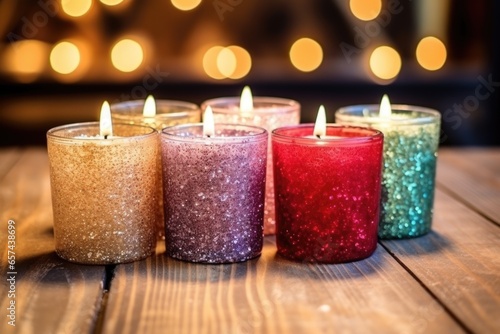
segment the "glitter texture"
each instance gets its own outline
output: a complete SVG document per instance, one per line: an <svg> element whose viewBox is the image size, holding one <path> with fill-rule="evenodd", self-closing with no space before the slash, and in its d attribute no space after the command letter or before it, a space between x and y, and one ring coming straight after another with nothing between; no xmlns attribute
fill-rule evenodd
<svg viewBox="0 0 500 334"><path fill-rule="evenodd" d="M166 236L166 254L177 259L195 262L220 263L239 262L259 256L262 250L263 240L263 218L267 143L268 135L264 129L254 127L222 124L215 124L216 135L210 138L202 137L202 125L191 125L171 127L163 130L161 135L164 190Z"/></svg>
<svg viewBox="0 0 500 334"><path fill-rule="evenodd" d="M113 122L120 123L143 125L152 127L159 131L166 127L180 124L193 123L198 123L201 119L201 112L198 106L192 103L182 101L168 100L155 100L156 112L155 117L144 117L143 114L145 100L136 100L117 103L111 105L111 114ZM159 197L158 209L162 217L159 221L159 225L157 226L159 239L164 239L165 235L165 231L163 215L163 202L161 179L158 185L158 199ZM161 161L159 158L158 164L158 168L161 176Z"/></svg>
<svg viewBox="0 0 500 334"><path fill-rule="evenodd" d="M226 123L252 125L265 128L269 133L276 128L291 125L299 124L300 120L300 105L297 101L286 99L267 97L253 97L254 108L252 112L240 112L239 107L240 101L240 97L228 97L226 98L219 98L206 101L202 104L202 111L209 105L213 108L215 123ZM264 218L264 231L265 235L275 234L275 203L271 144L269 137L268 154L266 192Z"/></svg>
<svg viewBox="0 0 500 334"><path fill-rule="evenodd" d="M160 179L160 173L156 167L159 157L159 134L153 128L131 125L113 125L113 139L75 139L76 136L94 136L99 133L99 123L82 123L52 128L47 134L54 222L55 247L57 254L68 261L86 264L106 264L130 262L148 257L154 252L156 244L156 225L161 218L157 209L158 197L157 185Z"/></svg>
<svg viewBox="0 0 500 334"><path fill-rule="evenodd" d="M354 106L340 109L336 114L336 121L343 124L362 125L367 126L381 130L384 134L384 162L382 187L381 218L379 230L379 237L386 239L395 239L417 237L427 233L431 230L433 207L437 150L439 141L440 119L440 114L430 109L412 106L392 105L393 113L390 122L384 122L377 118L379 105L368 105L366 106Z"/></svg>
<svg viewBox="0 0 500 334"><path fill-rule="evenodd" d="M274 157L274 176L276 196L276 213L277 227L276 236L278 253L288 258L309 262L338 263L362 259L371 255L376 248L380 198L383 137L381 132L364 128L327 126L327 135L343 138L320 140L303 137L312 135L314 126L309 124L300 126L280 128L272 132L272 141Z"/></svg>

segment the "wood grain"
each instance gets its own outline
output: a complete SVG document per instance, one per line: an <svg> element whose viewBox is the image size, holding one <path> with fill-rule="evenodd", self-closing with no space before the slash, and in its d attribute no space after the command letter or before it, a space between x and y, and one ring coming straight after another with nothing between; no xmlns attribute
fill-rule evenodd
<svg viewBox="0 0 500 334"><path fill-rule="evenodd" d="M92 333L95 322L102 295L102 288L105 271L103 267L80 266L63 261L55 255L52 226L52 216L47 156L44 149L25 150L20 158L0 182L0 265L1 280L0 291L0 333ZM8 304L12 299L8 298L9 289L6 283L6 277L9 270L7 266L7 223L9 219L15 220L16 230L16 262L15 267L16 275L16 328L8 326L6 318ZM7 159L13 160L12 154L1 151L0 155L1 167Z"/></svg>
<svg viewBox="0 0 500 334"><path fill-rule="evenodd" d="M477 210L500 226L500 149L484 149L480 150L454 149L446 149L439 152L437 172L437 183L462 201Z"/></svg>
<svg viewBox="0 0 500 334"><path fill-rule="evenodd" d="M485 219L448 195L439 190L436 194L435 213L433 224L433 230L429 235L414 239L391 241L382 242L446 307L472 331L476 333L500 333L500 228Z"/></svg>
<svg viewBox="0 0 500 334"><path fill-rule="evenodd" d="M483 149L479 150L449 149L440 151L433 232L421 238L395 241L383 241L373 256L363 261L338 265L315 265L292 262L276 256L274 237L266 237L263 255L258 259L231 265L207 265L182 262L164 257L162 244L158 249L158 255L139 262L117 266L104 315L102 327L96 327L96 318L100 309L105 273L104 267L72 264L59 259L54 252L47 154L44 149L1 149L0 157L0 310L6 310L8 304L6 279L7 265L7 221L12 218L16 223L16 297L17 315L16 328L8 327L4 311L0 311L0 333L279 333L381 333L460 333L464 330L477 333L500 333L500 228L490 221L498 222L500 150Z"/></svg>
<svg viewBox="0 0 500 334"><path fill-rule="evenodd" d="M21 152L19 149L15 148L9 148L5 149L1 149L0 152L0 180L3 180L2 179L13 166L20 157L21 156Z"/></svg>
<svg viewBox="0 0 500 334"><path fill-rule="evenodd" d="M456 333L462 330L408 273L380 246L374 255L368 259L354 263L335 265L315 265L291 262L275 255L276 249L273 237L266 237L264 251L261 258L242 263L225 265L209 265L181 262L160 255L135 263L117 266L104 319L104 333L327 333L369 333L373 332L394 333L416 333L420 331L425 320L425 330L438 333ZM433 313L431 318L421 312L422 308Z"/></svg>
<svg viewBox="0 0 500 334"><path fill-rule="evenodd" d="M448 148L441 150L439 154L443 159L467 161L467 162L472 163L477 167L488 170L492 172L500 173L500 148L496 147L471 147L467 148Z"/></svg>

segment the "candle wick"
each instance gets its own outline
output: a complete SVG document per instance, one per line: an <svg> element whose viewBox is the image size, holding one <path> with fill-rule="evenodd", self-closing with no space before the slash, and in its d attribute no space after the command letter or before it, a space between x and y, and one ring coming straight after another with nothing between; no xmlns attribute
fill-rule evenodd
<svg viewBox="0 0 500 334"><path fill-rule="evenodd" d="M206 135L207 139L208 138L212 137L210 135Z"/></svg>
<svg viewBox="0 0 500 334"><path fill-rule="evenodd" d="M321 136L320 135L316 135L317 138L320 139L321 139Z"/></svg>
<svg viewBox="0 0 500 334"><path fill-rule="evenodd" d="M104 139L107 139L108 135L104 135Z"/></svg>

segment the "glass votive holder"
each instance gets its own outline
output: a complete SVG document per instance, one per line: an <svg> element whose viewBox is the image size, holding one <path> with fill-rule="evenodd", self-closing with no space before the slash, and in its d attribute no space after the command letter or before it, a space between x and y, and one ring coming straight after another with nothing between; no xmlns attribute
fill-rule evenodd
<svg viewBox="0 0 500 334"><path fill-rule="evenodd" d="M319 139L312 135L314 124L278 128L272 132L274 175L276 202L276 238L279 255L292 259L306 262L339 263L362 259L370 256L376 250L381 184L381 176L383 137L381 132L364 128L327 125L326 136Z"/></svg>
<svg viewBox="0 0 500 334"><path fill-rule="evenodd" d="M160 100L155 100L155 116L149 117L143 115L145 100L135 100L116 103L111 104L111 114L113 122L120 123L135 124L149 126L154 128L159 131L166 127L175 125L200 122L201 118L201 112L199 107L195 104L183 101L169 100Z"/></svg>
<svg viewBox="0 0 500 334"><path fill-rule="evenodd" d="M385 239L396 239L417 237L426 234L431 230L433 210L437 153L440 130L440 113L434 110L421 107L405 105L392 105L392 116L388 119L379 117L380 105L356 105L339 109L335 114L336 122L340 124L363 126L380 130L384 133L384 159L382 185L381 218L379 228L379 237Z"/></svg>
<svg viewBox="0 0 500 334"><path fill-rule="evenodd" d="M111 114L113 122L120 123L135 124L149 126L154 128L159 131L166 127L181 124L201 122L201 112L199 107L195 104L187 102L174 100L163 100L154 100L154 105L155 115L150 117L143 115L145 100L134 100L111 104ZM163 199L161 182L158 183L158 196L159 200L158 207L159 212L163 217ZM160 225L157 226L159 240L164 238L165 228L163 223L164 219L162 217ZM158 167L161 176L161 162L159 158L158 163Z"/></svg>
<svg viewBox="0 0 500 334"><path fill-rule="evenodd" d="M113 124L114 135L106 139L99 137L99 122L66 125L53 128L47 132L47 138L54 223L55 251L61 257L72 262L87 264L109 264L129 262L145 258L154 253L156 245L156 227L161 217L158 211L158 184L160 180L160 171L157 167L160 149L158 132L152 128L143 126L123 124Z"/></svg>
<svg viewBox="0 0 500 334"><path fill-rule="evenodd" d="M240 112L240 97L226 97L211 99L202 103L202 111L208 106L211 106L214 116L215 123L225 123L251 125L265 128L269 133L276 128L291 125L297 125L300 121L300 104L295 100L273 97L262 97L258 96L253 98L253 107L252 111L244 112ZM275 233L275 204L271 146L269 137L268 152L266 192L264 218L264 234L269 235Z"/></svg>
<svg viewBox="0 0 500 334"><path fill-rule="evenodd" d="M222 124L215 124L215 136L203 137L202 124L192 124L165 128L161 133L161 138L165 212L166 240L166 254L174 258L191 262L222 263L240 262L259 256L263 245L263 218L265 187L265 177L268 136L266 129L249 126Z"/></svg>

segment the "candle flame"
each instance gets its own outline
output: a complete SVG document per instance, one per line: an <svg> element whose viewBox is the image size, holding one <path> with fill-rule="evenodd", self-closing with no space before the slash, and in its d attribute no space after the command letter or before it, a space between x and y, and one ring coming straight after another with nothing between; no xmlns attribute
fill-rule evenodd
<svg viewBox="0 0 500 334"><path fill-rule="evenodd" d="M319 138L326 135L326 114L325 109L323 105L322 104L319 108L315 124L314 129L313 135L318 137Z"/></svg>
<svg viewBox="0 0 500 334"><path fill-rule="evenodd" d="M380 106L379 117L385 119L390 119L392 114L392 110L389 98L388 98L387 94L384 94L382 98Z"/></svg>
<svg viewBox="0 0 500 334"><path fill-rule="evenodd" d="M251 91L249 87L250 86L245 86L242 92L240 102L240 111L243 112L251 112L253 109L253 99Z"/></svg>
<svg viewBox="0 0 500 334"><path fill-rule="evenodd" d="M112 136L112 129L111 112L109 103L105 100L101 108L100 119L100 135L104 137L105 139L109 136Z"/></svg>
<svg viewBox="0 0 500 334"><path fill-rule="evenodd" d="M211 107L209 106L208 105L204 112L203 119L203 136L210 137L215 135L215 129L213 112Z"/></svg>
<svg viewBox="0 0 500 334"><path fill-rule="evenodd" d="M155 117L156 113L156 106L154 97L151 95L149 95L146 99L144 104L143 115L145 117Z"/></svg>

